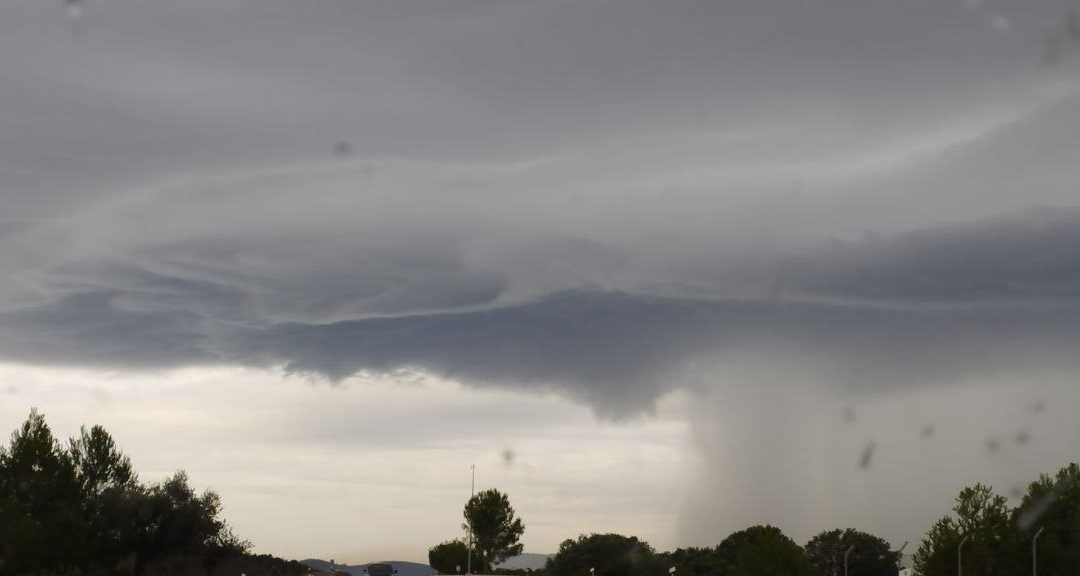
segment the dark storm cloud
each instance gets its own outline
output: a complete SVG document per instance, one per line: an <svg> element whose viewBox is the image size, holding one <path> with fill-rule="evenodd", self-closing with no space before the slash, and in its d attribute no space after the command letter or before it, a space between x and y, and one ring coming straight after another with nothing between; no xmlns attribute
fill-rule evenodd
<svg viewBox="0 0 1080 576"><path fill-rule="evenodd" d="M893 302L923 304L936 302L976 304L990 302L1075 303L1080 296L1080 211L1073 209L1033 209L993 220L903 233L890 237L869 236L860 241L836 241L829 248L809 257L790 260L777 274L777 291L789 288L796 293L857 301Z"/></svg>
<svg viewBox="0 0 1080 576"><path fill-rule="evenodd" d="M64 297L50 304L0 315L0 349L7 360L32 363L112 367L157 368L214 363L220 360L204 348L205 330L199 326L201 318L189 310L130 311L117 306L113 301L119 294L103 292L89 292Z"/></svg>
<svg viewBox="0 0 1080 576"><path fill-rule="evenodd" d="M1067 360L1080 343L1079 312L1071 307L1023 310L905 312L854 307L766 302L716 302L647 298L617 294L567 294L529 305L490 311L415 318L358 321L322 326L285 325L244 339L259 351L287 364L288 369L343 377L362 369L381 373L408 366L472 383L561 389L588 402L601 413L623 415L648 408L656 397L686 383L678 378L683 364L712 356L720 379L728 356L751 350L774 350L780 362L786 353L795 352L828 359L837 367L835 387L856 393L918 385L974 373L1012 372Z"/></svg>
<svg viewBox="0 0 1080 576"><path fill-rule="evenodd" d="M49 304L4 314L0 319L4 357L50 363L137 366L235 362L259 365L284 364L289 371L320 374L335 380L360 372L389 373L402 368L420 369L474 384L561 390L612 416L646 409L657 396L686 383L675 376L687 363L713 357L722 373L726 357L752 349L775 349L779 359L792 352L828 360L834 367L837 388L850 391L870 391L924 384L976 372L988 374L1065 363L1080 342L1080 232L1080 218L1075 211L1027 211L987 222L931 229L824 248L820 254L773 263L784 290L761 282L758 297L710 299L637 295L615 292L570 292L512 306L489 306L499 295L499 282L485 284L458 270L461 285L480 288L454 294L440 278L438 260L422 260L414 269L425 273L419 286L442 286L440 306L460 303L485 309L317 323L275 321L262 307L280 296L255 296L252 288L313 299L295 307L308 315L326 316L326 303L380 275L362 276L370 259L344 274L317 275L331 264L314 266L311 289L263 276L252 278L204 271L220 266L220 251L231 252L227 245L176 245L148 270L114 264L98 269L77 266L52 274L50 287L62 295ZM410 295L407 305L432 304ZM392 287L385 280L374 292Z"/></svg>

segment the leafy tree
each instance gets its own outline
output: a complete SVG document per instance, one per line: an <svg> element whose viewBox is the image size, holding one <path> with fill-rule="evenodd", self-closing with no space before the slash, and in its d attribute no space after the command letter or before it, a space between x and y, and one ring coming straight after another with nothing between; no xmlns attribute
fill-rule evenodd
<svg viewBox="0 0 1080 576"><path fill-rule="evenodd" d="M41 414L32 410L27 421L12 434L10 446L0 446L0 576L35 574L108 574L116 572L142 574L194 574L239 573L235 567L248 567L248 573L266 573L270 565L280 572L301 573L301 566L256 559L245 553L250 544L236 538L221 517L221 499L212 491L196 494L183 471L152 487L139 484L130 462L103 428L82 429L65 450L59 445Z"/></svg>
<svg viewBox="0 0 1080 576"><path fill-rule="evenodd" d="M465 527L470 530L475 544L474 550L479 560L479 566L474 562L474 570L490 571L492 564L500 563L512 556L520 554L523 548L519 541L524 532L524 526L521 520L517 518L506 494L502 493L495 489L490 489L478 493L469 500L464 509Z"/></svg>
<svg viewBox="0 0 1080 576"><path fill-rule="evenodd" d="M822 576L844 576L844 555L851 549L848 565L848 575L853 576L897 576L899 555L892 551L888 542L876 536L849 528L845 530L838 529L819 533L810 540L805 548L807 557Z"/></svg>
<svg viewBox="0 0 1080 576"><path fill-rule="evenodd" d="M563 541L557 553L548 560L545 569L546 576L590 576L591 570L595 569L594 576L656 576L663 573L662 566L652 547L647 543L635 537L630 537L617 534L593 534L588 536L580 535L576 540L570 539Z"/></svg>
<svg viewBox="0 0 1080 576"><path fill-rule="evenodd" d="M676 567L678 576L712 576L720 572L722 564L721 558L715 547L690 547L680 548L671 552L665 552L658 555L661 565L665 567Z"/></svg>
<svg viewBox="0 0 1080 576"><path fill-rule="evenodd" d="M468 565L468 557L469 551L466 543L458 539L454 539L439 544L431 548L428 553L429 565L442 574L456 574L464 571ZM478 559L474 553L473 562L477 563Z"/></svg>
<svg viewBox="0 0 1080 576"><path fill-rule="evenodd" d="M12 434L9 448L0 450L0 574L17 574L45 569L54 570L68 569L78 566L87 554L87 532L82 513L80 491L73 462L61 448L41 414L32 409L26 422Z"/></svg>
<svg viewBox="0 0 1080 576"><path fill-rule="evenodd" d="M121 452L110 435L100 426L95 426L90 429L82 428L79 436L69 441L69 453L73 463L83 502L84 511L92 539L92 556L100 566L113 566L123 557L134 541L138 529L134 522L133 512L140 487L130 459Z"/></svg>
<svg viewBox="0 0 1080 576"><path fill-rule="evenodd" d="M970 576L989 576L1010 574L1022 572L1020 561L1024 556L1018 545L1005 497L994 493L993 489L983 484L977 484L961 491L953 509L953 515L944 517L935 523L921 543L913 558L915 572L923 576L955 576L957 569L957 552L959 544L965 535L969 537L962 551L964 574Z"/></svg>
<svg viewBox="0 0 1080 576"><path fill-rule="evenodd" d="M811 576L815 574L815 569L806 556L802 548L782 533L781 529L771 526L755 526L732 534L718 545L717 553L723 567L721 572L727 576L756 576L768 574L782 576Z"/></svg>
<svg viewBox="0 0 1080 576"><path fill-rule="evenodd" d="M251 545L236 538L223 520L219 518L221 503L220 497L213 491L207 489L200 497L190 485L187 473L180 471L164 481L152 486L143 493L138 504L137 519L142 532L137 536L136 549L139 559L151 559L180 554L196 555L217 554L246 551Z"/></svg>
<svg viewBox="0 0 1080 576"><path fill-rule="evenodd" d="M1028 486L1028 492L1014 512L1014 520L1027 550L1033 536L1040 528L1044 530L1038 542L1038 555L1039 573L1050 575L1075 573L1076 567L1080 566L1080 466L1074 463L1059 470L1054 477L1044 474Z"/></svg>
<svg viewBox="0 0 1080 576"><path fill-rule="evenodd" d="M89 430L82 428L79 437L71 439L69 443L69 453L75 468L78 482L83 493L91 497L99 496L107 491L131 488L137 484L137 478L129 458L122 453L106 430L100 426L94 426Z"/></svg>

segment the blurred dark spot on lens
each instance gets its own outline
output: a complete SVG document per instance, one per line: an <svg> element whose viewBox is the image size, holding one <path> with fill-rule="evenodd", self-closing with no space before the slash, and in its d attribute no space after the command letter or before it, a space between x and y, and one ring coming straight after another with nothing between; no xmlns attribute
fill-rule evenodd
<svg viewBox="0 0 1080 576"><path fill-rule="evenodd" d="M1041 399L1032 404L1032 409L1033 413L1039 414L1046 410L1046 401Z"/></svg>
<svg viewBox="0 0 1080 576"><path fill-rule="evenodd" d="M333 151L336 156L346 156L351 155L352 151L352 146L350 142L346 141L339 141L334 144Z"/></svg>
<svg viewBox="0 0 1080 576"><path fill-rule="evenodd" d="M1018 499L1022 498L1023 494L1023 490L1020 486L1014 485L1009 490L1010 497L1015 498L1013 499Z"/></svg>
<svg viewBox="0 0 1080 576"><path fill-rule="evenodd" d="M871 466L876 448L876 442L872 441L865 446L859 459L859 467L864 470L869 468Z"/></svg>
<svg viewBox="0 0 1080 576"><path fill-rule="evenodd" d="M514 460L516 456L513 450L508 448L503 450L501 454L504 465L508 467L513 465Z"/></svg>
<svg viewBox="0 0 1080 576"><path fill-rule="evenodd" d="M16 395L18 392L18 388L14 385L10 385L6 387L6 392L10 395Z"/></svg>
<svg viewBox="0 0 1080 576"><path fill-rule="evenodd" d="M987 439L985 444L987 451L991 454L995 454L1000 451L1001 447L1001 442L997 439L991 438Z"/></svg>
<svg viewBox="0 0 1080 576"><path fill-rule="evenodd" d="M1030 441L1030 436L1029 432L1025 430L1021 430L1016 434L1015 439L1017 444L1022 446L1027 445Z"/></svg>
<svg viewBox="0 0 1080 576"><path fill-rule="evenodd" d="M934 424L926 424L920 432L920 436L925 439L932 438L936 432L936 428Z"/></svg>
<svg viewBox="0 0 1080 576"><path fill-rule="evenodd" d="M847 424L853 424L856 420L856 410L852 407L846 407L844 414L844 422Z"/></svg>

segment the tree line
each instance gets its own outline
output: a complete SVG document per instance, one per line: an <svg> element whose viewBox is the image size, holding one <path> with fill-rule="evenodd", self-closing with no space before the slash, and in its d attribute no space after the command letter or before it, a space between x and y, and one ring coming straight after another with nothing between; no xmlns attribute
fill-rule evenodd
<svg viewBox="0 0 1080 576"><path fill-rule="evenodd" d="M943 517L932 526L913 557L915 573L926 576L954 576L961 567L964 575L985 576L1031 574L1037 563L1037 574L1049 576L1080 574L1080 466L1073 462L1053 475L1042 474L1030 485L1017 506L1009 507L1007 498L986 485L977 484L961 491L950 514Z"/></svg>
<svg viewBox="0 0 1080 576"><path fill-rule="evenodd" d="M615 534L588 534L565 540L541 570L499 570L497 564L521 552L520 538L525 529L505 494L493 489L473 497L465 506L465 527L473 541L472 573L544 576L661 576L673 568L679 576L897 576L902 554L881 537L853 529L837 529L820 532L802 547L773 526L754 526L731 534L716 546L683 548L660 553L638 537ZM951 511L931 526L912 557L912 569L917 576L974 576L1014 576L1032 574L1035 567L1042 576L1080 575L1080 467L1074 462L1052 475L1043 474L1031 483L1017 506L1009 508L1008 499L981 483L961 490ZM443 575L465 572L470 546L465 540L457 539L440 543L429 550L429 564Z"/></svg>
<svg viewBox="0 0 1080 576"><path fill-rule="evenodd" d="M64 446L55 438L43 415L33 409L25 422L12 434L9 446L0 445L0 576L47 574L71 576L87 575L208 574L307 574L308 569L299 563L249 553L250 543L237 537L221 517L221 498L210 489L198 494L182 470L162 481L150 484L140 483L129 458L123 454L107 431L100 426L84 428Z"/></svg>

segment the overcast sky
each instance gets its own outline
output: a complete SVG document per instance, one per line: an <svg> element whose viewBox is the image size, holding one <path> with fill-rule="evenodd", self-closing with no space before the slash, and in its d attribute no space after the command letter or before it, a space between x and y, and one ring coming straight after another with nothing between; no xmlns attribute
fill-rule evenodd
<svg viewBox="0 0 1080 576"><path fill-rule="evenodd" d="M36 405L64 437L84 423L106 425L150 482L181 468L223 495L227 519L261 552L353 562L425 559L428 546L458 536L473 463L478 486L505 489L526 523L525 550L552 553L561 540L585 532L615 531L644 537L660 549L711 544L750 524L772 522L801 543L820 530L852 526L900 543L917 540L965 484L986 480L1007 495L1078 454L1080 311L1080 43L1072 0L408 1L86 0L80 3L4 0L0 19L0 429L14 429Z"/></svg>

